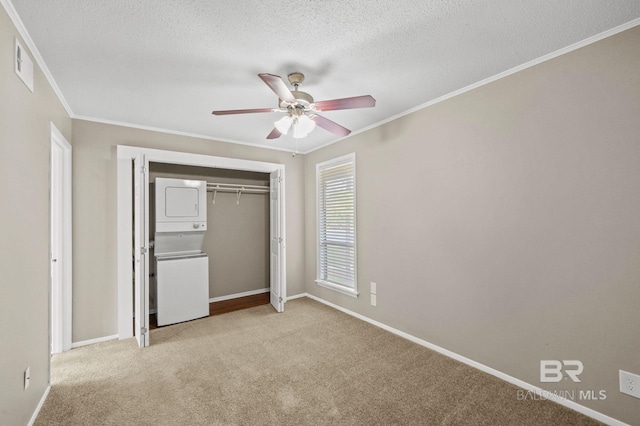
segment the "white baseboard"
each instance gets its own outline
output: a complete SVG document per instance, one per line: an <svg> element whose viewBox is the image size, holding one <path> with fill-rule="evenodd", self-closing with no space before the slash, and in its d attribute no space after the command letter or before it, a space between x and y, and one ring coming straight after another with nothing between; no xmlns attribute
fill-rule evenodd
<svg viewBox="0 0 640 426"><path fill-rule="evenodd" d="M542 398L549 399L559 404L590 417L609 425L616 426L628 426L627 424L594 410L567 399L559 396L516 378L458 354L399 330L379 322L308 293L304 293L293 297L296 298L305 296L364 321L411 341L475 368L479 370L492 375L500 379L534 393Z"/></svg>
<svg viewBox="0 0 640 426"><path fill-rule="evenodd" d="M269 287L261 289L255 290L239 293L223 296L212 298L209 299L209 303L223 301L237 298L249 296L258 294L267 293L271 290Z"/></svg>
<svg viewBox="0 0 640 426"><path fill-rule="evenodd" d="M119 338L119 336L117 335L113 335L109 336L106 336L98 338L82 341L77 342L73 342L71 346L72 349L93 344L111 340L115 340Z"/></svg>
<svg viewBox="0 0 640 426"><path fill-rule="evenodd" d="M35 422L39 413L47 398L50 391L51 387L52 386L48 385L44 393L31 418L28 423L28 426L32 426Z"/></svg>
<svg viewBox="0 0 640 426"><path fill-rule="evenodd" d="M297 298L308 297L308 294L306 293L302 293L300 294L289 296L286 299L286 301L297 299Z"/></svg>

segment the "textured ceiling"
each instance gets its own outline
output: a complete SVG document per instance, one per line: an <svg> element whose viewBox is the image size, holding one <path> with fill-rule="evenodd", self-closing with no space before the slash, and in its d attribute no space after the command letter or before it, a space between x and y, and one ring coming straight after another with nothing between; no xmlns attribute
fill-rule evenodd
<svg viewBox="0 0 640 426"><path fill-rule="evenodd" d="M326 112L322 115L354 131L365 129L437 98L640 17L640 0L489 0L481 1L449 0L307 1L286 2L267 0L222 1L202 0L122 0L100 1L76 0L12 0L12 3L75 116L145 126L225 140L295 150L295 142L290 135L274 140L266 139L280 113L212 117L211 110L276 107L278 97L256 76L260 72L285 76L292 71L302 71L307 77L301 89L321 100L370 94L378 101L375 108ZM299 150L305 152L339 139L319 127L311 135L299 141Z"/></svg>

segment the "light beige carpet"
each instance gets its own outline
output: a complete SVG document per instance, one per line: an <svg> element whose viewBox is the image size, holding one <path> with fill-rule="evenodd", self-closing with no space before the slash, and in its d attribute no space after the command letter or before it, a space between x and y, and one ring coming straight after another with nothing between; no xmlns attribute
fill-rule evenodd
<svg viewBox="0 0 640 426"><path fill-rule="evenodd" d="M52 364L52 388L35 425L434 425L590 425L599 423L550 401L518 401L516 387L444 356L309 299L304 298L287 302L285 314L278 314L268 305L153 330L151 334L152 346L139 350L133 339L107 342L79 348L53 357Z"/></svg>

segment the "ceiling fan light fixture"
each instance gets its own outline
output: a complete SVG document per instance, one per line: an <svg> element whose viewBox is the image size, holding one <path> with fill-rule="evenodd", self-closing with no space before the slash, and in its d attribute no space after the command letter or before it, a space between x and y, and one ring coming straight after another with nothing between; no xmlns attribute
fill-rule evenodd
<svg viewBox="0 0 640 426"><path fill-rule="evenodd" d="M294 124L294 129L293 138L303 138L307 136L315 127L316 123L308 116L303 114L297 118Z"/></svg>
<svg viewBox="0 0 640 426"><path fill-rule="evenodd" d="M281 134L286 135L292 124L293 120L291 116L287 115L280 119L275 122L274 125L275 127Z"/></svg>

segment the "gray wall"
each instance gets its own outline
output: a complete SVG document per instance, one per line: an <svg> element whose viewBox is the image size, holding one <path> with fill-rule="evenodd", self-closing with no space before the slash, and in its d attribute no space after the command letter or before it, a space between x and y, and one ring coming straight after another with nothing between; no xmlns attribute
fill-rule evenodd
<svg viewBox="0 0 640 426"><path fill-rule="evenodd" d="M305 156L306 291L525 381L552 390L606 390L607 400L577 402L629 423L640 420L640 401L618 392L618 368L640 374L640 52L640 26L432 106ZM315 164L351 152L357 155L357 202L359 298L355 299L315 285L316 263ZM543 359L580 360L585 364L581 383L540 384L538 363ZM369 306L370 281L377 282L377 307Z"/></svg>
<svg viewBox="0 0 640 426"><path fill-rule="evenodd" d="M49 300L49 185L50 121L54 124L71 143L71 120L38 67L34 71L34 93L30 91L14 72L13 56L14 40L18 33L4 9L0 7L0 237L0 401L0 423L11 425L27 423L43 395L49 380ZM23 372L27 366L31 366L31 383L27 390L23 391ZM27 45L20 39L25 50Z"/></svg>
<svg viewBox="0 0 640 426"><path fill-rule="evenodd" d="M77 342L117 334L117 279L116 198L117 194L116 157L116 145L126 145L285 164L286 182L287 270L287 294L292 295L304 292L304 193L304 160L302 156L292 157L290 153L286 152L125 127L73 119L74 152L73 185L73 213L74 217L73 240L74 255L73 260L73 341Z"/></svg>
<svg viewBox="0 0 640 426"><path fill-rule="evenodd" d="M270 218L269 193L254 194L246 193L241 195L238 205L236 193L220 192L216 193L216 203L212 203L213 195L210 191L207 195L207 220L208 226L203 243L203 251L207 253L209 258L209 297L212 298L268 288L270 284L269 246ZM156 177L203 180L210 182L269 186L269 174L262 173L157 163L151 163L149 176L152 188L150 195L154 195L155 187L153 183ZM150 294L154 293L155 285L154 280L150 280ZM153 239L154 223L150 223L150 234ZM156 204L150 200L151 216ZM149 307L156 308L153 302ZM152 272L155 265L151 262Z"/></svg>

